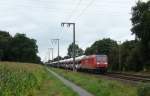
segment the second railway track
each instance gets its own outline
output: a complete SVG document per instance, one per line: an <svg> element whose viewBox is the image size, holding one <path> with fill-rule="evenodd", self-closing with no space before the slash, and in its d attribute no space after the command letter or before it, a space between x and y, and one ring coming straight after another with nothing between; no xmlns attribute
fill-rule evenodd
<svg viewBox="0 0 150 96"><path fill-rule="evenodd" d="M132 74L116 73L105 73L104 75L109 77L122 79L127 80L139 82L150 83L150 76L134 75Z"/></svg>

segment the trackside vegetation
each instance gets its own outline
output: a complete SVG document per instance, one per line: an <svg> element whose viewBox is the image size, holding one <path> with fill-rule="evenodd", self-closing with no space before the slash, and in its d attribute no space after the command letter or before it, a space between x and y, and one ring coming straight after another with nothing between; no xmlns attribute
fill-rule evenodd
<svg viewBox="0 0 150 96"><path fill-rule="evenodd" d="M38 65L29 64L11 63L7 62L3 63L1 61L0 66L1 77L0 84L0 96L15 96L28 95L32 94L35 88L40 86L40 85L46 76L46 74L42 67Z"/></svg>
<svg viewBox="0 0 150 96"><path fill-rule="evenodd" d="M60 69L51 68L51 69L64 77L69 80L73 82L82 87L96 96L138 96L138 88L136 87L134 87L128 84L124 84L120 82L113 80L109 80L102 78L98 78L93 75L84 74L76 72L68 71ZM142 96L146 96L144 95L139 95Z"/></svg>
<svg viewBox="0 0 150 96"><path fill-rule="evenodd" d="M51 74L44 68L44 66L39 65L35 64L21 63L0 62L0 96L78 96L77 94L67 87L61 82Z"/></svg>
<svg viewBox="0 0 150 96"><path fill-rule="evenodd" d="M140 87L138 90L138 96L150 96L150 84L145 84L141 86Z"/></svg>

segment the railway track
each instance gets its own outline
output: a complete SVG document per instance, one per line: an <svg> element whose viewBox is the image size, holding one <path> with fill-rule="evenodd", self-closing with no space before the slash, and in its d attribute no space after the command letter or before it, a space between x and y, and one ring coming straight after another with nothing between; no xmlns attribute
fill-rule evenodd
<svg viewBox="0 0 150 96"><path fill-rule="evenodd" d="M138 75L123 73L111 72L103 73L105 74L94 73L90 71L89 73L89 71L83 72L84 71L79 71L79 73L84 74L96 76L98 79L100 75L101 76L108 78L116 80L114 79L118 80L116 79L123 81L125 81L126 83L126 81L130 83L136 84L141 82L146 83L150 83L150 75L148 76ZM71 70L68 70L68 72L70 71L73 72Z"/></svg>
<svg viewBox="0 0 150 96"><path fill-rule="evenodd" d="M113 73L115 72L111 73L105 73L104 75L109 77L122 79L125 80L134 81L139 82L150 83L150 76L134 75L132 74L118 73Z"/></svg>

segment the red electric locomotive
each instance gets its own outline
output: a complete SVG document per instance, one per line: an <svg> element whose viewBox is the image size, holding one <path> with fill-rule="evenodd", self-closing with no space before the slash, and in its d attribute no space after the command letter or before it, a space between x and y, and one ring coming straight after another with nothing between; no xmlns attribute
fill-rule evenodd
<svg viewBox="0 0 150 96"><path fill-rule="evenodd" d="M84 69L92 70L96 72L106 72L107 70L108 64L108 60L107 55L91 55L89 56L85 56L85 57L81 59L81 67L79 68Z"/></svg>
<svg viewBox="0 0 150 96"><path fill-rule="evenodd" d="M103 73L107 71L108 65L108 60L107 55L92 55L88 56L82 55L84 56L76 57L75 62L75 68L78 70L90 70L96 72L103 72ZM73 58L69 58L71 59L60 60L58 64L58 61L50 63L50 66L63 68L68 69L73 69Z"/></svg>

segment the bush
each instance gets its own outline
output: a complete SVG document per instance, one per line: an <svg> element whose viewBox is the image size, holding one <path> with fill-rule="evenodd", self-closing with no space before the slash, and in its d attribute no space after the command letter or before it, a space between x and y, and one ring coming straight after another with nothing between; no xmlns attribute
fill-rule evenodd
<svg viewBox="0 0 150 96"><path fill-rule="evenodd" d="M138 91L138 96L150 96L150 84L145 84L139 88Z"/></svg>

